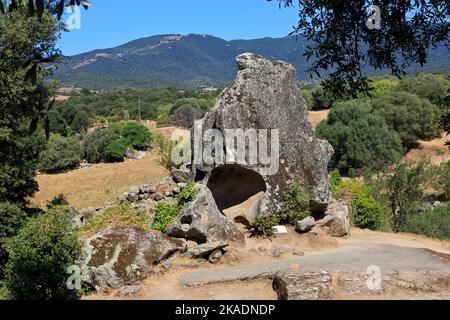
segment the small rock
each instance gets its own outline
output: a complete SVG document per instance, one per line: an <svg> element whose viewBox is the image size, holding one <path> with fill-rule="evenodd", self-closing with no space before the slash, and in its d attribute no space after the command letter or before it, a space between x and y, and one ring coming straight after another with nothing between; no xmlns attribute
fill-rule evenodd
<svg viewBox="0 0 450 320"><path fill-rule="evenodd" d="M436 208L437 208L443 205L441 203L440 201L436 201L433 203L433 207Z"/></svg>
<svg viewBox="0 0 450 320"><path fill-rule="evenodd" d="M139 286L125 286L121 288L120 289L117 295L123 297L132 296L137 294L141 291L141 287Z"/></svg>
<svg viewBox="0 0 450 320"><path fill-rule="evenodd" d="M280 257L285 254L293 250L290 247L282 245L277 245L273 247L271 255L274 257Z"/></svg>
<svg viewBox="0 0 450 320"><path fill-rule="evenodd" d="M186 254L188 255L188 257L194 258L201 257L205 257L209 256L212 252L218 249L223 249L229 246L230 245L226 242L220 241L216 242L213 242L202 244L188 250Z"/></svg>
<svg viewBox="0 0 450 320"><path fill-rule="evenodd" d="M177 183L177 187L178 187L182 190L186 188L188 185L187 183Z"/></svg>
<svg viewBox="0 0 450 320"><path fill-rule="evenodd" d="M297 222L296 227L296 231L300 233L305 233L310 231L316 224L316 223L313 217L309 216L311 217L309 217Z"/></svg>
<svg viewBox="0 0 450 320"><path fill-rule="evenodd" d="M180 194L181 191L179 187L175 187L172 191L174 195L175 194L176 195Z"/></svg>
<svg viewBox="0 0 450 320"><path fill-rule="evenodd" d="M167 270L171 269L173 266L173 264L171 260L166 260L162 265L163 268Z"/></svg>
<svg viewBox="0 0 450 320"><path fill-rule="evenodd" d="M221 249L216 249L209 255L208 260L210 262L214 264L218 263L224 254L224 251Z"/></svg>
<svg viewBox="0 0 450 320"><path fill-rule="evenodd" d="M178 169L173 169L172 171L172 175L175 182L180 183L185 183L189 182L190 171Z"/></svg>

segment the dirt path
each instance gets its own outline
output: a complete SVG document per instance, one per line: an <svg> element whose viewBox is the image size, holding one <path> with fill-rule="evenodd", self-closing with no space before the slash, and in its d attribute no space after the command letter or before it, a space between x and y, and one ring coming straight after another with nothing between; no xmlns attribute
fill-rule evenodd
<svg viewBox="0 0 450 320"><path fill-rule="evenodd" d="M450 242L430 239L408 234L391 234L355 229L350 237L341 239L331 238L319 230L302 235L297 234L293 229L289 228L289 234L278 235L271 239L247 238L245 247L232 247L217 266L206 263L200 263L194 269L177 265L179 261L188 262L181 256L172 258L173 267L167 270L163 269L161 274L151 276L145 280L138 295L126 299L162 300L166 299L183 300L251 300L272 300L277 298L272 288L271 277L280 270L290 269L294 270L331 271L352 271L365 273L370 265L378 265L383 272L396 271L418 273L425 270L450 278ZM405 292L389 289L384 296L375 297L379 299L418 298L439 298L450 296L450 292L431 294ZM124 299L113 292L91 296L85 299ZM283 246L291 249L278 255L273 254ZM346 298L345 293L338 293L336 299Z"/></svg>

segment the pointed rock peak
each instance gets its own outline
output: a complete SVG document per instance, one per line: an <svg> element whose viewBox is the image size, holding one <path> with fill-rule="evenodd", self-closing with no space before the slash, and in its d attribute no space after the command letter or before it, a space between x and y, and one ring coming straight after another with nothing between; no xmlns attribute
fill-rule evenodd
<svg viewBox="0 0 450 320"><path fill-rule="evenodd" d="M252 53L244 53L236 57L236 61L238 65L239 70L250 69L256 69L261 67L267 64L270 61L263 57Z"/></svg>

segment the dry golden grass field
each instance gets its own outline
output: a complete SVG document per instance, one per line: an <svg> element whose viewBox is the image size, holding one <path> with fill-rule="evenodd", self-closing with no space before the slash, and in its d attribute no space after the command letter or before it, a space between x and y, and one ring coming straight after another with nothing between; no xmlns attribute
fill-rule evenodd
<svg viewBox="0 0 450 320"><path fill-rule="evenodd" d="M167 170L159 165L159 159L156 152L149 152L143 159L129 160L122 163L108 164L99 164L88 168L70 171L66 173L50 175L46 174L41 174L37 176L40 191L36 195L31 201L33 205L44 208L47 202L62 193L67 197L73 207L79 210L91 207L100 207L106 202L115 200L118 196L127 191L132 186L141 185L153 181L157 181L168 174ZM424 156L430 157L433 162L438 163L450 160L450 153L444 145L445 141L445 135L441 138L430 141L420 141L421 147L408 153L405 158L409 160L417 160ZM310 119L314 127L321 121L327 118L329 110L309 112ZM176 128L172 127L167 127L156 130L169 137ZM156 125L152 122L146 125L153 131Z"/></svg>

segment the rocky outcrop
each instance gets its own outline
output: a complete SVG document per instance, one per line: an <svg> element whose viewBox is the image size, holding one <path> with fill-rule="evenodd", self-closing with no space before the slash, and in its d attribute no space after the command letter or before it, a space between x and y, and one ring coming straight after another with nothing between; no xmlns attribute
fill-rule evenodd
<svg viewBox="0 0 450 320"><path fill-rule="evenodd" d="M128 228L115 226L101 231L85 240L81 261L83 280L87 283L98 288L119 288L124 286L137 284L153 272L157 272L155 266L172 255L177 252L185 252L186 248L186 241L179 239L172 239L159 232L149 232L145 230L136 228Z"/></svg>
<svg viewBox="0 0 450 320"><path fill-rule="evenodd" d="M327 272L312 272L298 273L290 271L284 271L278 273L275 277L273 283L273 288L277 294L279 300L322 300L331 298L332 282L332 276Z"/></svg>
<svg viewBox="0 0 450 320"><path fill-rule="evenodd" d="M243 233L239 231L235 224L229 220L225 215L220 212L210 191L205 185L197 184L195 187L196 196L194 200L183 207L177 220L168 227L168 235L175 238L181 238L194 241L201 243L219 241L231 241L244 242L245 238Z"/></svg>
<svg viewBox="0 0 450 320"><path fill-rule="evenodd" d="M236 57L239 69L236 80L221 93L215 106L203 119L196 122L194 127L193 148L192 180L208 183L215 170L224 166L219 163L207 164L198 157L198 150L208 150L208 143L203 141L200 145L196 144L199 131L202 136L208 130L213 129L222 133L224 141L231 138L229 129L244 129L268 130L268 140L276 136L274 129L279 131L279 154L270 154L272 143L268 147L268 155L276 159L270 165L262 163L261 159L255 164L237 159L235 150L224 148L224 157L228 164L237 165L260 174L265 184L265 194L259 201L258 216L264 216L280 210L283 194L296 180L300 180L313 199L313 211L323 211L332 200L329 184L327 167L334 150L327 141L317 139L313 128L307 116L307 106L299 91L295 68L290 64L280 61L271 61L251 53L247 53ZM244 189L244 184L236 181L235 190ZM216 156L213 150L210 156ZM273 167L279 168L274 173ZM249 145L245 150L250 151Z"/></svg>

